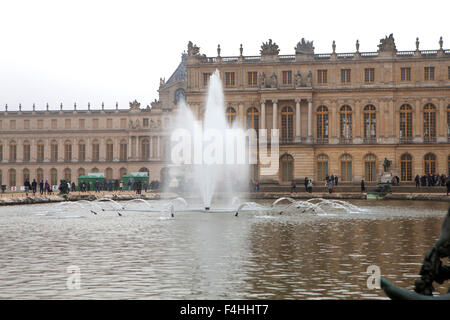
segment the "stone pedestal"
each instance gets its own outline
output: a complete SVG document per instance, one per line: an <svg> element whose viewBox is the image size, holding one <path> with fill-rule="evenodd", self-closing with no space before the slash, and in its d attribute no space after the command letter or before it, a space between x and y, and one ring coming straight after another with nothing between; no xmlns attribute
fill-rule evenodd
<svg viewBox="0 0 450 320"><path fill-rule="evenodd" d="M392 177L393 177L391 172L383 172L383 173L380 178L380 183L391 183L392 179Z"/></svg>

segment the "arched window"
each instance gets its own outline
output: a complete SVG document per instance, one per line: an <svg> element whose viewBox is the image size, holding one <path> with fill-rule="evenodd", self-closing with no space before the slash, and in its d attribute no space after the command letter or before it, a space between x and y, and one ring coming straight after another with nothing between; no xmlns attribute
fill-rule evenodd
<svg viewBox="0 0 450 320"><path fill-rule="evenodd" d="M23 183L24 183L28 180L31 184L30 177L30 173L29 169L25 168L24 170L23 168Z"/></svg>
<svg viewBox="0 0 450 320"><path fill-rule="evenodd" d="M324 154L322 154L318 156L317 167L317 177L318 181L324 181L326 177L328 174L328 156Z"/></svg>
<svg viewBox="0 0 450 320"><path fill-rule="evenodd" d="M31 146L29 141L25 141L23 144L23 161L25 162L29 162L30 160L30 158Z"/></svg>
<svg viewBox="0 0 450 320"><path fill-rule="evenodd" d="M9 162L16 162L17 158L17 146L15 142L16 141L12 141L9 146L10 147Z"/></svg>
<svg viewBox="0 0 450 320"><path fill-rule="evenodd" d="M58 160L58 144L56 140L53 140L51 143L51 161L53 162L57 162Z"/></svg>
<svg viewBox="0 0 450 320"><path fill-rule="evenodd" d="M9 169L8 173L9 181L9 186L16 186L16 170L14 169Z"/></svg>
<svg viewBox="0 0 450 320"><path fill-rule="evenodd" d="M108 140L106 143L106 161L113 161L113 142L112 140Z"/></svg>
<svg viewBox="0 0 450 320"><path fill-rule="evenodd" d="M53 168L50 171L50 183L53 187L53 185L58 185L58 180L57 169Z"/></svg>
<svg viewBox="0 0 450 320"><path fill-rule="evenodd" d="M121 168L120 168L119 172L120 174L120 178L121 180L122 176L127 174L127 169L123 167Z"/></svg>
<svg viewBox="0 0 450 320"><path fill-rule="evenodd" d="M408 140L412 139L412 107L409 105L405 104L400 107L400 139L403 140Z"/></svg>
<svg viewBox="0 0 450 320"><path fill-rule="evenodd" d="M150 157L150 144L148 139L146 138L141 141L141 160L148 160Z"/></svg>
<svg viewBox="0 0 450 320"><path fill-rule="evenodd" d="M376 180L376 156L372 154L367 154L364 160L365 162L365 180L369 182L377 181Z"/></svg>
<svg viewBox="0 0 450 320"><path fill-rule="evenodd" d="M82 162L86 160L86 145L84 141L79 141L78 146L78 161L80 161Z"/></svg>
<svg viewBox="0 0 450 320"><path fill-rule="evenodd" d="M94 140L92 144L92 161L99 161L99 150L100 146L98 141L96 140Z"/></svg>
<svg viewBox="0 0 450 320"><path fill-rule="evenodd" d="M85 174L85 169L83 168L79 168L78 171L78 177L86 175Z"/></svg>
<svg viewBox="0 0 450 320"><path fill-rule="evenodd" d="M341 107L340 112L340 133L341 143L342 141L343 140L350 140L352 137L352 110L350 106L346 105Z"/></svg>
<svg viewBox="0 0 450 320"><path fill-rule="evenodd" d="M66 182L70 182L72 181L71 174L71 169L67 168L65 169L64 170L64 180L68 181Z"/></svg>
<svg viewBox="0 0 450 320"><path fill-rule="evenodd" d="M365 141L369 142L373 142L376 138L376 108L372 105L366 105L368 106L364 107L363 113L364 129L364 137Z"/></svg>
<svg viewBox="0 0 450 320"><path fill-rule="evenodd" d="M91 173L99 173L99 169L95 167L95 169L94 167L91 171Z"/></svg>
<svg viewBox="0 0 450 320"><path fill-rule="evenodd" d="M105 178L108 182L109 181L113 179L113 169L111 168L106 168L105 173Z"/></svg>
<svg viewBox="0 0 450 320"><path fill-rule="evenodd" d="M426 142L435 141L436 135L436 109L434 105L430 103L424 106L424 141Z"/></svg>
<svg viewBox="0 0 450 320"><path fill-rule="evenodd" d="M67 140L64 144L64 162L71 162L72 160L72 146L71 142Z"/></svg>
<svg viewBox="0 0 450 320"><path fill-rule="evenodd" d="M412 156L409 154L406 153L401 156L401 177L400 177L402 181L412 181Z"/></svg>
<svg viewBox="0 0 450 320"><path fill-rule="evenodd" d="M325 144L328 140L328 108L325 106L319 106L316 113L317 123L316 122L317 134L317 138L318 142L325 142Z"/></svg>
<svg viewBox="0 0 450 320"><path fill-rule="evenodd" d="M36 171L37 182L40 183L38 182L44 181L44 172L42 168L38 168Z"/></svg>
<svg viewBox="0 0 450 320"><path fill-rule="evenodd" d="M436 172L436 157L434 154L430 153L429 153L424 156L425 167L424 165L425 170L425 174L435 174Z"/></svg>
<svg viewBox="0 0 450 320"><path fill-rule="evenodd" d="M281 115L282 129L282 139L285 140L289 140L293 139L293 109L289 106L287 106L282 109Z"/></svg>
<svg viewBox="0 0 450 320"><path fill-rule="evenodd" d="M257 131L259 128L259 112L257 108L253 107L252 107L247 110L247 128L249 129L253 129Z"/></svg>
<svg viewBox="0 0 450 320"><path fill-rule="evenodd" d="M341 180L344 181L351 181L352 179L352 157L348 154L344 154L341 158Z"/></svg>
<svg viewBox="0 0 450 320"><path fill-rule="evenodd" d="M44 160L44 142L42 141L38 141L37 144L37 161L39 162L43 162Z"/></svg>
<svg viewBox="0 0 450 320"><path fill-rule="evenodd" d="M120 143L120 161L127 161L127 147L128 145L126 140L122 140Z"/></svg>
<svg viewBox="0 0 450 320"><path fill-rule="evenodd" d="M236 118L236 112L234 108L230 107L229 106L226 110L226 116L227 122L230 127L232 126Z"/></svg>
<svg viewBox="0 0 450 320"><path fill-rule="evenodd" d="M281 164L281 181L284 182L288 182L292 180L293 178L293 170L294 160L292 156L288 154L286 154L282 156L280 160Z"/></svg>

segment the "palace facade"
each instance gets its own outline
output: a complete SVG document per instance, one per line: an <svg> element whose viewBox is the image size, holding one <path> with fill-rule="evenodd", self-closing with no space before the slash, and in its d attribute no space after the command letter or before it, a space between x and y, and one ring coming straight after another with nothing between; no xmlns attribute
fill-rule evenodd
<svg viewBox="0 0 450 320"><path fill-rule="evenodd" d="M441 37L438 50L420 50L417 38L415 51L397 51L393 35L381 39L376 52L360 52L357 40L355 53L336 53L336 43L332 43L332 53L316 55L312 42L301 39L292 55L279 55L279 47L271 40L262 44L259 56L244 56L242 44L239 56L227 57L220 56L220 45L214 58L200 53L200 48L190 42L188 46L186 99L189 105L201 119L205 106L205 96L210 75L218 70L224 85L225 111L229 122L238 121L244 128L265 129L280 129L280 169L278 174L270 176L258 176L259 166L255 166L253 176L263 182L290 183L293 179L301 181L306 177L312 177L314 181L323 181L326 175L339 175L340 181L358 183L364 178L366 182L377 182L383 172L383 163L385 158L392 161L390 171L404 182L413 181L416 174L450 174L450 50L444 50Z"/></svg>
<svg viewBox="0 0 450 320"><path fill-rule="evenodd" d="M23 186L26 179L39 181L46 180L52 185L58 185L60 179L77 182L78 176L90 173L104 173L106 180L120 179L124 174L135 172L148 172L150 181L163 181L170 154L169 145L171 127L171 116L178 99L184 94L185 80L185 56L183 56L181 63L167 82L161 79L159 91L160 100L153 102L145 108L141 108L138 101L131 102L128 109L120 109L118 105L108 108L103 105L85 109L81 109L75 104L69 111L61 104L57 110L51 110L48 105L44 110L37 109L35 105L23 111L21 105L13 111L6 105L4 110L0 110L0 185L6 185L9 190Z"/></svg>

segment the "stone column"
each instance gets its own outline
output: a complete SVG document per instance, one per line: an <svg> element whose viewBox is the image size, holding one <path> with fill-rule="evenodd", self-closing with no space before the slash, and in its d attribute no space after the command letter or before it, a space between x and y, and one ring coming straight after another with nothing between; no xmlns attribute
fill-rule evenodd
<svg viewBox="0 0 450 320"><path fill-rule="evenodd" d="M266 129L266 113L265 104L265 100L261 100L261 123L260 128L262 129Z"/></svg>
<svg viewBox="0 0 450 320"><path fill-rule="evenodd" d="M160 149L161 145L161 141L160 143L161 138L159 135L157 138L157 158L160 159L161 157L161 149L160 151L161 147Z"/></svg>
<svg viewBox="0 0 450 320"><path fill-rule="evenodd" d="M361 131L362 133L361 126L362 119L361 110L361 105L360 100L356 100L355 103L355 114L353 119L354 133L354 143L358 144L362 143L362 136Z"/></svg>
<svg viewBox="0 0 450 320"><path fill-rule="evenodd" d="M415 107L414 126L414 137L413 141L416 142L423 142L423 114L421 108L421 101L417 99Z"/></svg>
<svg viewBox="0 0 450 320"><path fill-rule="evenodd" d="M437 142L443 142L443 143L447 142L447 130L446 111L445 99L440 99L439 104L436 116L436 136Z"/></svg>
<svg viewBox="0 0 450 320"><path fill-rule="evenodd" d="M238 113L237 120L241 127L242 128L246 128L245 119L245 109L244 102L239 102L238 107Z"/></svg>
<svg viewBox="0 0 450 320"><path fill-rule="evenodd" d="M301 118L300 107L300 103L301 99L297 98L296 100L295 98L296 106L296 137L295 139L297 142L301 142Z"/></svg>
<svg viewBox="0 0 450 320"><path fill-rule="evenodd" d="M153 136L150 136L149 139L149 158L152 159L153 157Z"/></svg>
<svg viewBox="0 0 450 320"><path fill-rule="evenodd" d="M312 120L313 122L312 115L312 99L308 99L308 142L311 143L312 143L313 139L312 132Z"/></svg>
<svg viewBox="0 0 450 320"><path fill-rule="evenodd" d="M273 106L273 110L272 121L273 119L272 129L277 129L278 127L277 117L278 113L277 106L277 101L275 98L273 101L272 99Z"/></svg>

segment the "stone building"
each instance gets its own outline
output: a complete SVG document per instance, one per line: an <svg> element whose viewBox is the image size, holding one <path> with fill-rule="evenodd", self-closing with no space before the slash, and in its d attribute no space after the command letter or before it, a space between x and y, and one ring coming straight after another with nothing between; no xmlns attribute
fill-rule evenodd
<svg viewBox="0 0 450 320"><path fill-rule="evenodd" d="M148 172L150 181L163 180L170 153L168 142L170 138L171 115L176 105L176 100L184 95L185 81L185 66L186 56L183 55L181 63L167 82L161 79L159 91L160 99L142 109L137 101L131 102L128 109L120 109L118 105L112 108L103 106L92 108L89 104L87 109L82 110L75 105L69 111L61 105L58 110L51 110L47 104L46 110L39 110L33 105L32 110L22 110L22 106L12 111L7 105L0 113L0 185L19 188L27 179L46 180L52 185L58 185L60 179L77 182L78 176L97 172L104 173L106 180L120 179L124 174L135 172Z"/></svg>
<svg viewBox="0 0 450 320"><path fill-rule="evenodd" d="M314 181L323 181L326 175L339 175L340 181L358 183L363 178L369 182L378 181L383 171L384 158L392 161L390 171L404 182L414 181L414 176L429 173L450 174L450 50L444 50L441 36L438 50L421 50L417 38L415 51L397 51L393 35L380 40L377 52L360 52L358 40L354 53L337 53L334 40L332 46L332 53L315 54L312 41L300 40L292 55L280 55L278 45L271 40L262 44L259 56L244 56L242 44L239 56L227 57L220 56L220 45L214 58L200 53L200 48L190 42L188 46L186 100L200 119L203 115L209 76L219 69L224 88L226 116L229 122L238 121L245 128L280 129L280 169L277 175L257 177L261 168L256 164L252 175L262 182L290 183L292 179L301 180L305 177L312 177Z"/></svg>

